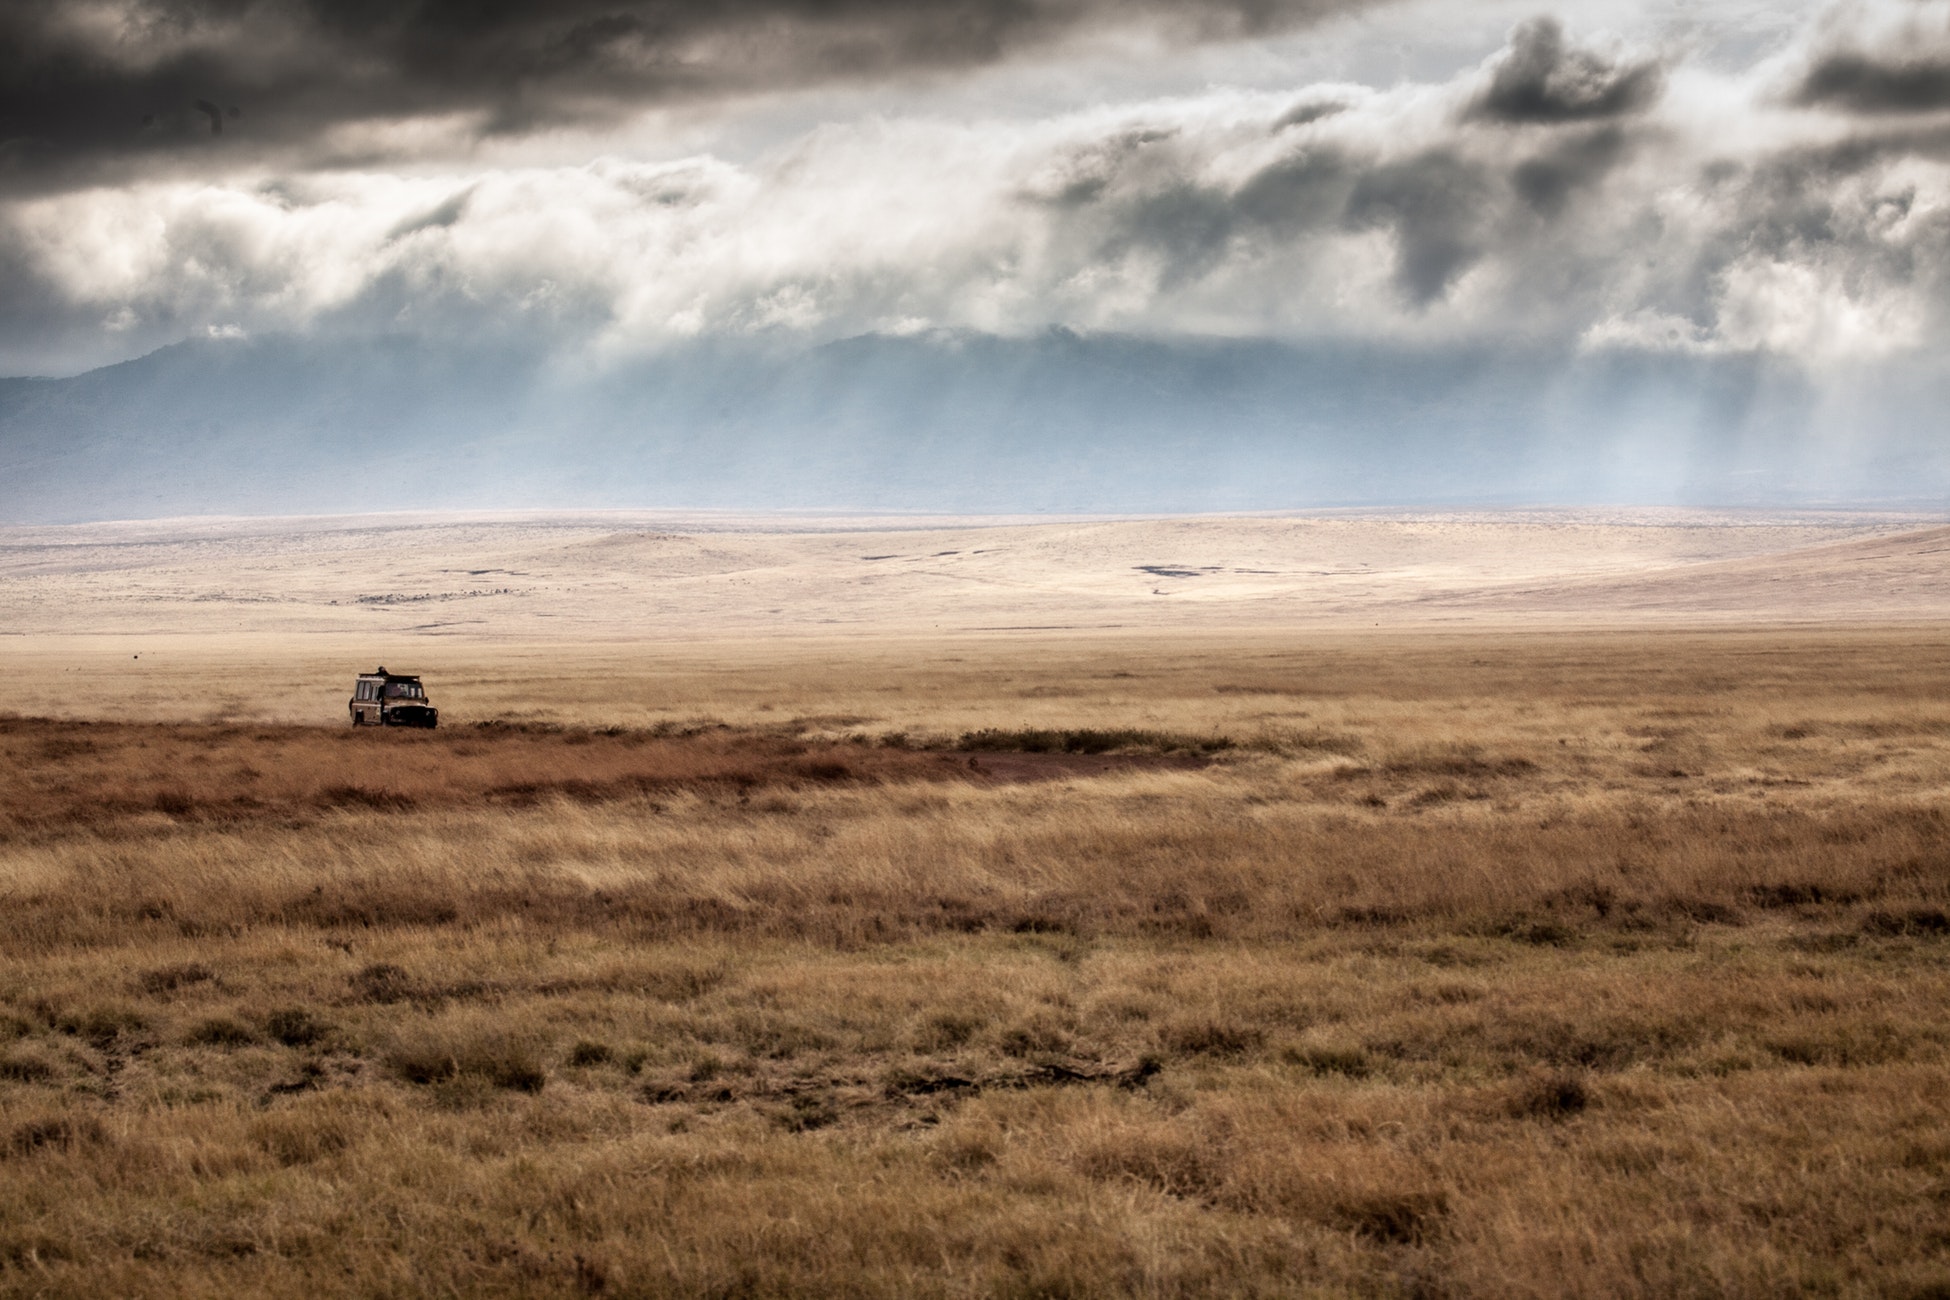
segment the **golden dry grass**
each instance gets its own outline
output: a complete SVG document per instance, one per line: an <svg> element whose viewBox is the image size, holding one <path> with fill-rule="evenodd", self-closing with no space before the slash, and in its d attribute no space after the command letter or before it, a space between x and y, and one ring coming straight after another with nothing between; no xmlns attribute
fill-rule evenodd
<svg viewBox="0 0 1950 1300"><path fill-rule="evenodd" d="M483 650L430 681L451 730L373 735L254 722L0 727L0 1289L28 1294L1189 1295L1649 1296L1938 1295L1950 1292L1950 694L1950 648L1919 632L1044 644L876 648L848 659L804 647L640 665L598 650L529 677ZM1203 755L1085 775L962 737L981 731L1124 730L1127 750ZM236 666L227 681L306 680L312 666ZM966 770L977 762L1045 763L1037 782Z"/></svg>

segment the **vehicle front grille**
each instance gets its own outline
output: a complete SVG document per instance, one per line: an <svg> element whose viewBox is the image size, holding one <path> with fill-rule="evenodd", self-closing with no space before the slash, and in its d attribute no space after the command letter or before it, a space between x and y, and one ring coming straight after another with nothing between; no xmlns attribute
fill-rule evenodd
<svg viewBox="0 0 1950 1300"><path fill-rule="evenodd" d="M390 725L405 726L432 727L436 725L437 710L426 706L396 706L386 711L385 719Z"/></svg>

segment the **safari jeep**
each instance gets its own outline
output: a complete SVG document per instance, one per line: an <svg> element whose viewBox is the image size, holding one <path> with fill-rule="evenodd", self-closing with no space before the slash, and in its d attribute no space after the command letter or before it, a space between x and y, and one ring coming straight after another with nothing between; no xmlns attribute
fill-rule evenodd
<svg viewBox="0 0 1950 1300"><path fill-rule="evenodd" d="M372 672L359 674L349 706L352 725L407 726L433 728L437 725L438 710L429 703L418 676L391 674L382 665Z"/></svg>

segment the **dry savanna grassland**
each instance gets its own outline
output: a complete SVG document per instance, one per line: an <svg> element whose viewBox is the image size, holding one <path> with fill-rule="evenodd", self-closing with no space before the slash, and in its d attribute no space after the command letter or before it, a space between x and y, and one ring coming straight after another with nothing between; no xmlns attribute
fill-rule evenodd
<svg viewBox="0 0 1950 1300"><path fill-rule="evenodd" d="M671 649L425 645L415 663L444 712L438 732L355 731L329 720L361 664L318 652L10 654L7 671L38 708L0 721L0 1291L26 1295L1196 1296L1950 1296L1950 643L1915 629L958 638ZM283 721L295 698L317 701L317 722Z"/></svg>

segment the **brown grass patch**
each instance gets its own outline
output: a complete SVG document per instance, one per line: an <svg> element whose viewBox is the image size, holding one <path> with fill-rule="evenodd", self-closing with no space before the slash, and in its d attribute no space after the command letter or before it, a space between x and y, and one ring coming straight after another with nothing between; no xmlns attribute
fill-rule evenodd
<svg viewBox="0 0 1950 1300"><path fill-rule="evenodd" d="M625 730L546 719L433 733L7 721L1 736L0 932L0 1232L0 1292L68 1294L404 1294L434 1277L467 1294L1680 1296L1922 1294L1945 1280L1941 1225L1949 1133L1950 729L1950 658L1918 640L1730 637L1633 649L1607 639L1333 655L1258 644L1213 656L1124 648L820 678L701 676L657 706L700 723ZM1044 753L952 749L960 735L1053 736ZM622 688L556 681L601 704Z"/></svg>
<svg viewBox="0 0 1950 1300"><path fill-rule="evenodd" d="M10 837L140 826L145 814L159 813L177 822L219 824L288 821L324 810L389 813L495 804L531 806L554 800L595 803L705 790L735 797L763 789L922 779L969 779L966 767L941 754L805 740L771 731L717 728L692 734L497 726L428 733L282 726L251 729L183 724L127 724L0 717L0 757L13 766L14 778L0 788L0 844ZM86 732L85 744L67 736L78 728Z"/></svg>

